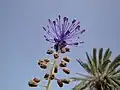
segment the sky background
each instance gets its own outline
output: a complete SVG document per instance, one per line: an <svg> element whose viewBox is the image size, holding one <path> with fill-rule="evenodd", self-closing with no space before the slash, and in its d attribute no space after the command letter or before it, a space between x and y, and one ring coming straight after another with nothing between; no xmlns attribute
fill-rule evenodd
<svg viewBox="0 0 120 90"><path fill-rule="evenodd" d="M72 62L69 64L69 68L71 68L72 74L68 76L75 76L74 72L84 72L84 71L75 60L76 58L80 58L85 61L85 52L91 53L94 47L98 48L102 47L106 49L107 48L111 48L113 54L112 55L112 59L120 53L120 0L0 0L0 90L44 90L44 88L43 87L33 88L29 88L27 84L29 80L33 78L34 77L43 77L45 71L41 70L37 65L37 61L46 57L51 57L46 55L46 50L49 48L50 44L46 42L43 36L44 32L42 29L42 26L46 26L48 23L47 19L54 19L59 15L63 16L62 17L66 16L68 17L70 21L74 18L81 22L81 27L86 29L86 33L83 33L85 34L81 36L81 38L85 43L78 48L74 47L72 48L70 53L68 55L72 58ZM71 88L77 83L73 83L69 85L65 85L63 88L59 88L55 81L53 81L51 90L71 90ZM60 73L58 77L67 77L64 73Z"/></svg>

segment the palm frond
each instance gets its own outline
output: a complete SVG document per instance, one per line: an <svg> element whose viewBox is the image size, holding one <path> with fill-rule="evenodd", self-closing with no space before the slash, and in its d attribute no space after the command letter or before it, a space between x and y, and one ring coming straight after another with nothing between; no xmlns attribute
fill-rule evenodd
<svg viewBox="0 0 120 90"><path fill-rule="evenodd" d="M113 72L112 75L114 75L120 73L120 67L119 69Z"/></svg>
<svg viewBox="0 0 120 90"><path fill-rule="evenodd" d="M94 76L95 75L95 71L93 63L87 52L86 51L86 55L88 62L88 64L91 70L91 72Z"/></svg>
<svg viewBox="0 0 120 90"><path fill-rule="evenodd" d="M108 68L106 68L110 62L112 61L109 60L105 60L107 61L104 61L101 67L102 68L101 72L102 72L106 71L104 70Z"/></svg>
<svg viewBox="0 0 120 90"><path fill-rule="evenodd" d="M88 81L89 79L88 78L76 77L70 77L69 79L73 81Z"/></svg>
<svg viewBox="0 0 120 90"><path fill-rule="evenodd" d="M97 49L95 48L93 48L92 56L90 55L88 55L87 51L86 53L87 61L89 62L85 63L83 61L79 60L77 60L80 65L89 73L89 75L85 75L80 73L78 73L80 76L80 78L78 77L71 78L75 81L81 81L77 86L76 84L77 89L75 88L72 90L82 90L86 89L91 90L120 90L120 66L119 68L120 64L120 55L117 56L113 61L111 60L110 59L112 52L109 48L106 50L104 54L103 53L103 48L100 48L98 52L98 57L97 54ZM84 81L84 85L80 83L82 82Z"/></svg>
<svg viewBox="0 0 120 90"><path fill-rule="evenodd" d="M73 90L84 90L90 86L91 81L81 81L80 83L73 88Z"/></svg>
<svg viewBox="0 0 120 90"><path fill-rule="evenodd" d="M120 90L120 82L116 81L115 79L111 79L111 83L113 84L116 89L117 87L117 90Z"/></svg>
<svg viewBox="0 0 120 90"><path fill-rule="evenodd" d="M80 77L84 77L88 79L88 80L91 79L89 80L94 79L94 76L86 75L85 75L81 73L77 73L75 74L82 76Z"/></svg>
<svg viewBox="0 0 120 90"><path fill-rule="evenodd" d="M77 60L77 61L88 73L92 73L92 72L89 66L87 66L89 65L80 60Z"/></svg>
<svg viewBox="0 0 120 90"><path fill-rule="evenodd" d="M114 81L115 80L109 79L111 84L113 85L115 90L119 90L120 90L120 89L119 85ZM117 89L115 89L115 88L116 88Z"/></svg>
<svg viewBox="0 0 120 90"><path fill-rule="evenodd" d="M120 67L120 55L118 55L113 61L110 65L109 67L109 71L108 72L110 73L115 70L119 65Z"/></svg>
<svg viewBox="0 0 120 90"><path fill-rule="evenodd" d="M112 53L109 48L108 48L104 54L103 61L103 62L109 59Z"/></svg>
<svg viewBox="0 0 120 90"><path fill-rule="evenodd" d="M80 90L83 85L87 82L86 80L82 80L79 84L75 86L72 90Z"/></svg>
<svg viewBox="0 0 120 90"><path fill-rule="evenodd" d="M116 84L120 87L120 80L112 79Z"/></svg>
<svg viewBox="0 0 120 90"><path fill-rule="evenodd" d="M86 51L86 55L88 62L89 66L92 67L92 65L93 67L92 62L87 52Z"/></svg>
<svg viewBox="0 0 120 90"><path fill-rule="evenodd" d="M120 73L117 73L117 74L109 76L111 78L119 79L120 77Z"/></svg>
<svg viewBox="0 0 120 90"><path fill-rule="evenodd" d="M79 89L82 90L83 90L90 86L91 81L90 81L86 83Z"/></svg>
<svg viewBox="0 0 120 90"><path fill-rule="evenodd" d="M97 52L96 48L93 48L93 60L96 70L97 68L97 61L96 52Z"/></svg>
<svg viewBox="0 0 120 90"><path fill-rule="evenodd" d="M99 63L99 67L101 67L102 63L102 58L103 48L100 48L99 50L98 57Z"/></svg>

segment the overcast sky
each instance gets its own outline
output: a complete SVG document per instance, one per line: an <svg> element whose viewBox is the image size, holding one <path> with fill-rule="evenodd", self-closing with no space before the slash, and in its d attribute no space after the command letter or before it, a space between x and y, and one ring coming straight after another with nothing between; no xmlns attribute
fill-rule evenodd
<svg viewBox="0 0 120 90"><path fill-rule="evenodd" d="M91 53L94 47L98 48L102 47L106 49L107 48L111 48L113 54L112 55L112 59L120 53L120 0L0 0L0 90L43 90L45 89L41 87L37 88L32 88L32 89L28 87L27 82L32 78L36 76L37 77L43 77L43 76L45 72L40 70L37 64L37 60L47 57L46 53L45 53L48 48L51 45L45 41L43 36L44 32L42 29L42 26L46 26L48 23L47 19L54 19L59 15L63 16L62 17L66 16L68 17L70 21L74 18L81 22L81 28L85 28L87 33L83 33L85 34L81 36L81 41L82 39L85 43L79 47L78 48L74 47L71 50L70 54L67 54L74 60L69 64L69 68L71 68L72 74L68 76L75 76L74 72L84 72L84 71L75 60L76 58L80 58L85 61L85 52ZM50 90L71 90L71 88L77 83L69 84L71 85L66 85L62 88L59 88L55 81L54 81L52 85L52 89ZM67 77L64 73L60 73L57 77L63 77L63 76Z"/></svg>

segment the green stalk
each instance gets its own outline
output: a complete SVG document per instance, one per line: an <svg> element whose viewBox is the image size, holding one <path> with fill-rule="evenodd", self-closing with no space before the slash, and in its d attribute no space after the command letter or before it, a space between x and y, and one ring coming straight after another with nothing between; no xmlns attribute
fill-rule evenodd
<svg viewBox="0 0 120 90"><path fill-rule="evenodd" d="M48 83L46 87L46 90L50 90L51 85L52 81L49 77ZM50 77L53 73L53 71L55 67L56 63L56 59L54 59L53 65L50 72Z"/></svg>

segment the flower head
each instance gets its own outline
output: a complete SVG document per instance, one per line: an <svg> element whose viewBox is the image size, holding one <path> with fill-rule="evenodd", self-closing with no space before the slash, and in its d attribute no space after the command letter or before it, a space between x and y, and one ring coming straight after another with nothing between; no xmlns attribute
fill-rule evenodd
<svg viewBox="0 0 120 90"><path fill-rule="evenodd" d="M48 18L49 25L47 25L47 28L43 27L43 28L47 33L47 35L44 35L44 36L47 42L48 41L54 43L54 47L56 51L60 48L66 47L68 45L74 45L76 46L82 43L83 43L83 41L79 41L79 35L83 33L84 31L85 33L85 29L82 29L81 31L80 26L80 22L76 21L76 19L74 19L71 23L69 22L67 17L64 17L61 21L61 17L59 14L58 18L55 18L57 19L53 21L49 19Z"/></svg>

